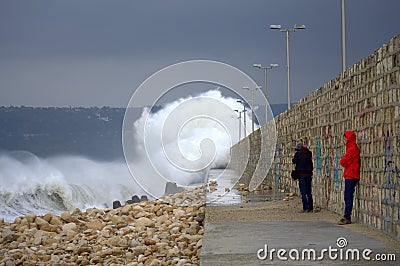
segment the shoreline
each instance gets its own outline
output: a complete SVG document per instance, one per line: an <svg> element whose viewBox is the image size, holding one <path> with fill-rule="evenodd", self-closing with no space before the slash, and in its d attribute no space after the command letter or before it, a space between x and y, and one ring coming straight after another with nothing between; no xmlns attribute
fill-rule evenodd
<svg viewBox="0 0 400 266"><path fill-rule="evenodd" d="M239 192L243 197L241 203L232 205L219 205L205 206L205 192L212 192L218 184L210 182L208 189L204 186L163 197L164 199L144 201L123 206L116 209L104 209L90 208L85 211L77 209L71 213L67 211L59 215L49 213L45 215L29 215L18 217L12 222L5 222L0 219L0 266L53 264L62 265L111 265L200 265L205 228L205 224L250 223L283 222L299 221L308 222L326 221L335 225L341 216L324 208L316 207L314 213L300 213L301 199L289 192L285 198L272 200L267 196L265 201L251 201L245 190ZM397 254L400 249L400 241L383 232L363 224L353 223L344 227L382 242Z"/></svg>

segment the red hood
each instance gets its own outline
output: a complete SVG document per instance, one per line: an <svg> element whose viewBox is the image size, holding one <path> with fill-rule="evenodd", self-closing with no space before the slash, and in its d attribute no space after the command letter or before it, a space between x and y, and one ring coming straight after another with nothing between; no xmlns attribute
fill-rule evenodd
<svg viewBox="0 0 400 266"><path fill-rule="evenodd" d="M355 131L346 131L344 134L347 141L347 144L351 144L356 143L356 136L354 132Z"/></svg>

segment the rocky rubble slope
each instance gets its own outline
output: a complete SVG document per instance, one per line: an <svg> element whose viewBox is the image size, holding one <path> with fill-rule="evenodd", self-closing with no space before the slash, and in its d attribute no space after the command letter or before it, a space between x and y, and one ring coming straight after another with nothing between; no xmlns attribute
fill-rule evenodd
<svg viewBox="0 0 400 266"><path fill-rule="evenodd" d="M200 260L200 252L202 244L205 195L204 194L204 186L165 197L161 200L148 201L127 205L117 209L103 209L91 208L83 212L76 208L72 213L67 211L58 216L51 213L44 215L27 215L23 217L17 217L11 224L0 219L0 265L124 265L198 265Z"/></svg>

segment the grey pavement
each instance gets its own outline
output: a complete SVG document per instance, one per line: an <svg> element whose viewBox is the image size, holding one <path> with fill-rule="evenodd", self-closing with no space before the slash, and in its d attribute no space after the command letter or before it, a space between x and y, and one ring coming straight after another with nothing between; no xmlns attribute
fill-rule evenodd
<svg viewBox="0 0 400 266"><path fill-rule="evenodd" d="M324 220L304 220L285 221L275 220L255 221L250 218L245 221L227 221L210 222L205 219L205 232L203 238L203 244L201 253L200 264L205 266L222 265L308 265L312 264L345 265L399 265L400 253L396 246L389 246L378 238L357 232L348 226L340 226L328 219ZM217 178L218 184L217 191L207 193L207 206L212 206L213 211L223 210L226 205L235 205L243 203L243 198L232 188L226 193L225 187L233 188L232 172L226 172L220 177L218 170L210 173L210 179ZM377 256L391 256L395 254L397 260L376 261ZM276 253L278 249L283 249L281 256L288 260L281 260ZM308 259L308 254L314 250L316 260ZM352 254L359 254L361 260L354 260ZM266 199L264 194L258 203L259 204ZM368 248L372 253L366 253L363 259L362 252L368 252ZM243 209L252 204L244 204ZM306 260L301 260L303 252ZM296 259L297 252L300 259ZM346 259L346 252L350 260ZM253 202L258 200L254 197Z"/></svg>
<svg viewBox="0 0 400 266"><path fill-rule="evenodd" d="M356 265L400 265L394 261L379 262L374 260L376 254L393 254L395 251L380 241L362 234L353 231L344 226L339 226L328 221L319 220L317 221L276 221L254 222L234 222L206 223L201 258L201 265L271 265L288 264L305 265L322 263L318 258L322 258L324 263L331 265L339 264ZM357 249L360 255L360 260L351 260L345 260L347 252L350 259L353 257L349 250ZM279 260L276 250L270 259L272 249L283 249L287 251L282 257L287 259L287 261ZM316 250L315 256L316 260L308 260L308 250ZM296 257L296 251L290 251L295 248L299 253L299 259L304 251L306 260L290 259ZM367 249L371 249L371 253L365 255L372 260L363 259L362 252ZM261 259L267 254L261 250L259 259L257 254L260 249L266 250L265 245L267 245L268 255L265 260ZM341 238L345 238L347 242L346 246L336 241ZM321 255L323 248L327 250ZM329 254L329 247L331 247L331 254ZM342 259L340 259L340 254L343 254ZM290 257L288 252L292 252Z"/></svg>

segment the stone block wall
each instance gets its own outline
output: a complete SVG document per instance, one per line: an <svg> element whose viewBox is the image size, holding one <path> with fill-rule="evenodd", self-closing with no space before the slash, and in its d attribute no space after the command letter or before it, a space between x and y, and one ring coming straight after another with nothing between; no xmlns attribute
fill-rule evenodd
<svg viewBox="0 0 400 266"><path fill-rule="evenodd" d="M400 47L400 34L385 44L371 55L365 58L301 100L289 109L275 118L277 137L275 156L269 171L264 173L266 182L278 188L299 193L297 182L291 180L290 173L293 168L292 159L295 144L300 141L308 145L313 154L314 166L313 193L315 203L342 215L344 206L343 193L344 187L343 170L339 162L345 151L343 133L347 130L355 130L357 137L357 143L361 151L361 179L356 191L353 213L354 220L372 226L400 239ZM249 181L257 163L261 163L268 158L259 158L260 150L260 132L267 130L264 126L249 136L249 147L243 144L245 140L232 147L231 154L246 154L243 147L249 148L250 157L244 174ZM241 156L232 156L241 161Z"/></svg>

